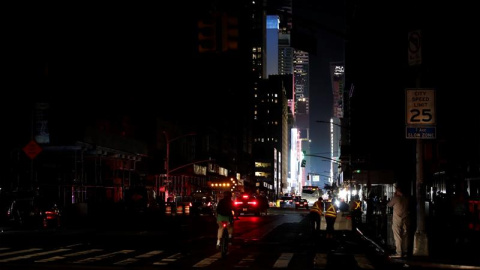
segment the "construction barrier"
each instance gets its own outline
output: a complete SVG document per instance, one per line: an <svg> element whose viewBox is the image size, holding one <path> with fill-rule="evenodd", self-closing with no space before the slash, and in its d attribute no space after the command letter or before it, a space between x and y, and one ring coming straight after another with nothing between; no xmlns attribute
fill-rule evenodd
<svg viewBox="0 0 480 270"><path fill-rule="evenodd" d="M168 205L167 207L166 205L165 214L167 215L171 215L172 213L172 209L170 205Z"/></svg>
<svg viewBox="0 0 480 270"><path fill-rule="evenodd" d="M189 215L190 213L190 207L191 206L187 205L185 207L185 215Z"/></svg>
<svg viewBox="0 0 480 270"><path fill-rule="evenodd" d="M176 212L177 215L182 215L183 213L183 207L184 206L180 205L178 207L177 205Z"/></svg>

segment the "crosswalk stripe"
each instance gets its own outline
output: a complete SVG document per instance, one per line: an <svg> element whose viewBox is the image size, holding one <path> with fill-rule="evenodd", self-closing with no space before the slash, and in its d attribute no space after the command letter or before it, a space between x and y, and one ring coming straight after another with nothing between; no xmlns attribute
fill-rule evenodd
<svg viewBox="0 0 480 270"><path fill-rule="evenodd" d="M15 251L3 253L0 253L0 257L7 256L15 255L23 253L26 253L34 251L43 250L40 248L30 248L32 249L28 249Z"/></svg>
<svg viewBox="0 0 480 270"><path fill-rule="evenodd" d="M47 262L51 262L55 261L62 260L68 257L74 257L88 254L96 252L103 251L102 249L89 249L91 250L87 250L65 254L62 256L56 256L40 260L36 260L35 262L43 263Z"/></svg>
<svg viewBox="0 0 480 270"><path fill-rule="evenodd" d="M135 258L149 258L156 255L160 254L164 252L163 250L156 250L148 252L147 253L136 256Z"/></svg>
<svg viewBox="0 0 480 270"><path fill-rule="evenodd" d="M53 253L57 253L71 250L69 249L58 249L56 250L47 251L43 252L40 252L32 254L15 257L10 258L6 259L0 260L0 262L7 262L31 258L36 257L53 254Z"/></svg>
<svg viewBox="0 0 480 270"><path fill-rule="evenodd" d="M73 262L78 264L83 263L89 263L93 262L98 261L116 256L118 254L127 254L135 251L133 250L123 250L115 252L114 252L101 255L84 259Z"/></svg>
<svg viewBox="0 0 480 270"><path fill-rule="evenodd" d="M141 259L148 258L162 253L163 251L159 250L161 251L153 251L143 254L136 256L133 258L128 258L124 260L119 261L114 263L116 265L125 265L137 262L138 261Z"/></svg>
<svg viewBox="0 0 480 270"><path fill-rule="evenodd" d="M274 268L287 268L288 266L288 265L293 257L293 253L282 253L275 263L273 267Z"/></svg>
<svg viewBox="0 0 480 270"><path fill-rule="evenodd" d="M173 255L163 259L159 262L155 262L154 265L167 265L178 260L179 259L183 257L183 255L181 253L177 253Z"/></svg>
<svg viewBox="0 0 480 270"><path fill-rule="evenodd" d="M218 252L213 255L209 257L204 259L197 263L192 267L196 268L200 268L208 266L212 264L216 261L221 258L221 254L222 253Z"/></svg>

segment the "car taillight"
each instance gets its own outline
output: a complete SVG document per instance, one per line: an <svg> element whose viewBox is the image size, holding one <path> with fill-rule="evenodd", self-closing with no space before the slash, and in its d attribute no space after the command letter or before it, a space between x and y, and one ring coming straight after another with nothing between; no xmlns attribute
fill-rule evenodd
<svg viewBox="0 0 480 270"><path fill-rule="evenodd" d="M249 201L248 204L255 206L257 205L257 202L255 201Z"/></svg>
<svg viewBox="0 0 480 270"><path fill-rule="evenodd" d="M55 217L55 215L56 213L52 211L46 211L45 214L45 218L48 219L54 219Z"/></svg>

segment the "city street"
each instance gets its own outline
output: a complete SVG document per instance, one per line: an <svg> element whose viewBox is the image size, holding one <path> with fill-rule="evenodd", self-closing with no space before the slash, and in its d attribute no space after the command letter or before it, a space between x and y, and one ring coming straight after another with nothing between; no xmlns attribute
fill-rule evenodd
<svg viewBox="0 0 480 270"><path fill-rule="evenodd" d="M377 269L378 260L358 237L352 238L347 231L339 231L335 240L327 241L320 236L311 235L306 217L307 210L279 209L271 208L267 216L241 216L235 223L234 241L227 258L221 260L219 252L215 249L216 225L214 216L175 216L167 217L157 224L138 224L130 229L125 226L108 228L70 229L23 231L5 230L0 236L0 264L3 269L44 269L73 267L77 269L96 268L101 269L113 266L127 266L131 268L154 269L193 268L216 269L231 269L241 267L247 267L255 269L271 269L275 268L296 269L328 269L333 265L346 267L350 269Z"/></svg>

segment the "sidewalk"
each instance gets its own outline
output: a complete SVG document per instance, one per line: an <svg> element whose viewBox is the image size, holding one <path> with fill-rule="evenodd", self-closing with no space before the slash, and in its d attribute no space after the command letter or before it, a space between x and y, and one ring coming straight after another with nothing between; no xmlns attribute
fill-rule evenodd
<svg viewBox="0 0 480 270"><path fill-rule="evenodd" d="M480 231L475 231L471 230L462 232L457 232L440 221L430 218L427 222L426 230L428 245L428 256L416 256L412 254L414 242L414 230L411 234L409 255L405 258L388 258L393 263L398 263L407 266L415 266L427 268L444 269L476 269L480 270ZM391 236L391 225L389 222L386 228L388 237L378 235L378 230L374 226L376 222L363 223L361 227L357 230L364 238L377 246L381 253L387 256L395 252L392 239L386 238ZM416 227L414 224L412 230Z"/></svg>

